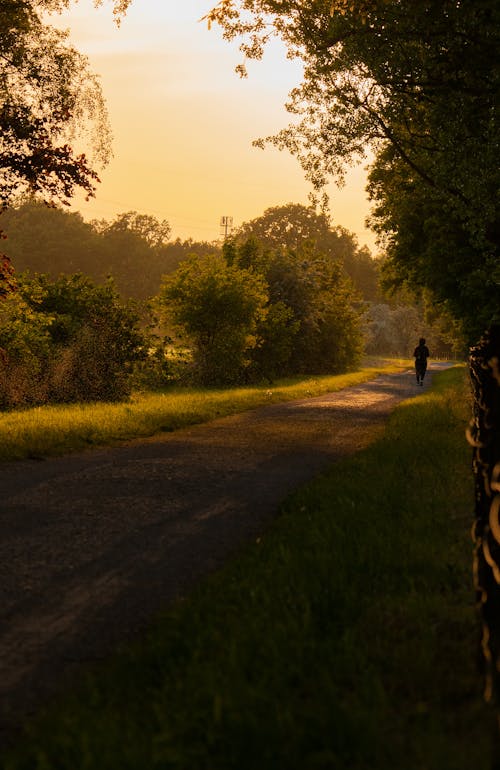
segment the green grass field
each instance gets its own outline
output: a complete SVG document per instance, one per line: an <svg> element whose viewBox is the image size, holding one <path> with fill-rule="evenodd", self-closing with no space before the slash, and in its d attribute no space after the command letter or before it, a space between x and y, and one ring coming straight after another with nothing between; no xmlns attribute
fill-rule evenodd
<svg viewBox="0 0 500 770"><path fill-rule="evenodd" d="M331 470L286 501L274 525L221 571L162 616L144 639L93 670L79 688L30 725L26 736L2 761L6 770L270 770L485 770L489 765L493 717L481 699L481 684L475 667L477 631L472 589L470 529L473 501L469 451L463 434L470 413L464 368L456 368L438 375L431 390L397 408L382 438L354 457L332 466Z"/></svg>
<svg viewBox="0 0 500 770"><path fill-rule="evenodd" d="M0 461L42 457L67 453L97 446L110 445L137 438L144 438L267 404L335 391L374 378L380 371L396 371L406 364L403 360L383 361L349 374L301 379L280 380L273 386L248 387L214 390L187 388L172 388L162 393L136 393L127 402L109 404L103 403L60 406L45 406L0 414Z"/></svg>

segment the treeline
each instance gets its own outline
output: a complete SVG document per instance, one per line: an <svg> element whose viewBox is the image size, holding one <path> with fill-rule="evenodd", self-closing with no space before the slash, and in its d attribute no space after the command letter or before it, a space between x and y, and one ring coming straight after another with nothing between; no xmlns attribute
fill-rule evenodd
<svg viewBox="0 0 500 770"><path fill-rule="evenodd" d="M169 223L150 215L133 212L122 213L111 221L102 220L84 221L81 214L68 212L61 207L49 207L37 200L27 199L0 214L0 229L6 238L1 245L17 272L43 273L55 278L62 274L69 275L80 272L100 283L112 277L119 293L126 297L144 300L157 295L163 275L173 272L189 254L221 253L221 242L170 240L171 230ZM268 209L261 217L243 224L237 235L242 239L254 234L266 247L297 249L307 242L327 257L340 263L365 300L374 300L378 295L378 278L376 265L366 247L359 247L356 237L341 227L332 227L327 217L297 203Z"/></svg>
<svg viewBox="0 0 500 770"><path fill-rule="evenodd" d="M173 271L189 253L205 254L213 252L213 244L205 242L170 240L171 229L169 223L146 214L128 212L118 215L113 221L99 220L85 222L81 214L68 212L61 207L49 207L39 200L27 199L0 214L0 229L5 237L2 246L17 273L28 271L56 278L61 274L70 275L81 272L100 284L112 277L119 293L124 297L145 300L157 294L163 275Z"/></svg>
<svg viewBox="0 0 500 770"><path fill-rule="evenodd" d="M379 284L379 265L345 228L332 228L326 216L306 207L292 204L267 210L262 216L243 225L225 244L169 241L169 223L134 212L122 214L113 221L85 223L80 216L30 200L4 213L0 222L6 234L6 250L16 270L13 289L0 304L0 409L46 403L122 399L135 388L155 388L178 382L215 386L275 379L282 376L341 372L357 367L363 351L377 354L408 355L420 334L432 335L433 354L451 351L456 331L425 323L421 307L384 301Z"/></svg>

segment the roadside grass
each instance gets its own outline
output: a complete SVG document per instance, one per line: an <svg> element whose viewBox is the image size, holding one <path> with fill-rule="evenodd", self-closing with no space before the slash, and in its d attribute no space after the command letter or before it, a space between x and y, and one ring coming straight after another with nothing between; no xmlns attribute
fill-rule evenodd
<svg viewBox="0 0 500 770"><path fill-rule="evenodd" d="M83 684L29 726L26 735L4 760L4 770L309 770L464 770L489 768L493 717L481 700L480 683L475 665L477 633L470 566L471 548L469 533L473 503L469 453L463 433L468 419L468 393L463 366L436 375L432 389L397 408L382 438L352 458L342 461L286 501L278 518L263 536L164 615L140 642L126 648L88 674Z"/></svg>
<svg viewBox="0 0 500 770"><path fill-rule="evenodd" d="M351 373L342 375L282 380L272 386L248 387L214 390L186 388L170 389L160 393L138 393L125 402L114 404L103 403L59 406L45 406L0 414L0 461L42 457L67 453L97 446L111 445L136 438L145 438L268 404L334 391L369 380L382 371L397 371L410 362L399 360L387 360Z"/></svg>

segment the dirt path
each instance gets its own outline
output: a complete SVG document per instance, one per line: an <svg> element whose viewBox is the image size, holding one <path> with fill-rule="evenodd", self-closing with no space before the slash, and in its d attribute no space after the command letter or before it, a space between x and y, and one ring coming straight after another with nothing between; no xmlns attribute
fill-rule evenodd
<svg viewBox="0 0 500 770"><path fill-rule="evenodd" d="M199 577L218 567L243 543L260 533L286 496L338 458L355 452L370 442L398 401L423 392L415 386L413 372L387 376L337 393L263 408L176 432L157 439L60 458L0 464L0 501L2 537L0 547L0 730L6 740L22 718L71 680L84 662L99 658L146 625L155 612L189 589Z"/></svg>

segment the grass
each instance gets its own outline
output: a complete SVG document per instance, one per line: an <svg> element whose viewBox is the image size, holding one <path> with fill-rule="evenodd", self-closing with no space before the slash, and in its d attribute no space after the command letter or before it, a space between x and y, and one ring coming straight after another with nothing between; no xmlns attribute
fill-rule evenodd
<svg viewBox="0 0 500 770"><path fill-rule="evenodd" d="M162 616L145 637L90 673L83 685L30 725L22 742L3 758L5 770L316 770L462 770L489 768L492 715L483 703L475 665L477 632L470 572L473 493L464 429L468 418L467 393L463 367L436 375L434 388L397 408L383 437L355 457L333 465L330 471L287 500L273 527L222 570Z"/></svg>
<svg viewBox="0 0 500 770"><path fill-rule="evenodd" d="M266 404L334 391L363 382L375 376L381 371L397 371L406 362L394 360L344 375L278 381L275 386L248 387L218 390L172 389L162 393L135 394L129 401L116 404L95 404L39 407L0 414L0 461L43 457L67 453L97 446L111 445L136 438L145 438L260 406Z"/></svg>

